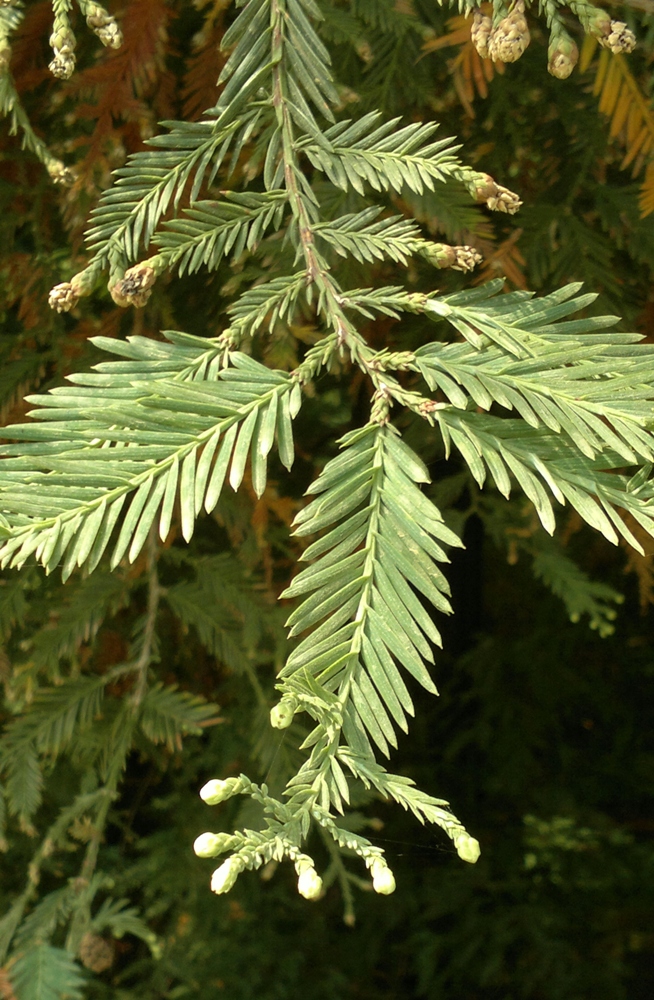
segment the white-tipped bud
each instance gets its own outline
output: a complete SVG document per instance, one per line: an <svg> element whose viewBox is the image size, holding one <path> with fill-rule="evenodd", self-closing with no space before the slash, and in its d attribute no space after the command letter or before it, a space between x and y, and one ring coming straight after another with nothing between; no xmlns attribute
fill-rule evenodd
<svg viewBox="0 0 654 1000"><path fill-rule="evenodd" d="M308 900L315 900L321 895L323 883L322 880L313 867L307 867L302 870L298 878L298 893Z"/></svg>
<svg viewBox="0 0 654 1000"><path fill-rule="evenodd" d="M472 864L476 863L481 853L479 841L470 836L467 832L463 831L454 838L454 845L460 858L465 861Z"/></svg>
<svg viewBox="0 0 654 1000"><path fill-rule="evenodd" d="M271 709L270 714L270 723L272 727L280 730L288 728L292 723L297 704L294 698L283 697L280 702Z"/></svg>
<svg viewBox="0 0 654 1000"><path fill-rule="evenodd" d="M383 859L376 859L372 864L370 870L373 882L373 888L376 893L386 895L392 894L395 891L396 885L395 879L391 870Z"/></svg>
<svg viewBox="0 0 654 1000"><path fill-rule="evenodd" d="M236 857L232 857L224 862L220 867L213 872L211 883L211 890L217 894L222 894L228 892L234 885L238 876L244 867L242 861Z"/></svg>
<svg viewBox="0 0 654 1000"><path fill-rule="evenodd" d="M208 805L214 805L226 800L236 794L242 792L243 784L240 778L230 778L225 780L213 779L206 783L199 792L200 796Z"/></svg>
<svg viewBox="0 0 654 1000"><path fill-rule="evenodd" d="M194 853L199 857L206 858L215 857L234 846L233 842L234 838L227 834L215 834L207 832L197 837L193 846Z"/></svg>

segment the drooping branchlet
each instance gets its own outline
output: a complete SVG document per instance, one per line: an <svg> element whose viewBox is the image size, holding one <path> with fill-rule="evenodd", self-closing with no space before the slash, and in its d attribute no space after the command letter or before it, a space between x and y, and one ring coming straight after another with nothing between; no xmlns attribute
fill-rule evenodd
<svg viewBox="0 0 654 1000"><path fill-rule="evenodd" d="M104 46L114 49L121 47L123 39L121 31L114 17L107 12L101 5L85 0L79 4L86 18L87 25L97 36Z"/></svg>
<svg viewBox="0 0 654 1000"><path fill-rule="evenodd" d="M76 61L74 51L77 44L72 30L66 25L59 28L55 21L55 28L50 38L50 44L53 50L54 57L49 65L49 69L55 77L62 79L68 79L73 73Z"/></svg>

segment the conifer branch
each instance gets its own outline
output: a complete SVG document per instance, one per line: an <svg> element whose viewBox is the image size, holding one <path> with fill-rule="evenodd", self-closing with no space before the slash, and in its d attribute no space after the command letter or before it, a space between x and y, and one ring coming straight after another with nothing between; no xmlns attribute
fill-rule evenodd
<svg viewBox="0 0 654 1000"><path fill-rule="evenodd" d="M210 806L242 793L264 809L262 829L198 836L194 848L201 857L229 856L211 877L214 893L227 892L242 871L287 858L294 864L300 894L318 899L324 886L304 845L313 823L327 839L352 913L343 850L361 858L378 894L391 894L396 884L380 847L339 825L355 782L444 830L462 859L474 864L481 849L447 805L378 763L378 754L388 757L415 711L406 676L437 694L429 666L441 641L434 612L449 614L448 551L462 543L422 490L430 472L392 424L393 406L421 415L439 433L447 458L455 447L480 488L490 476L504 497L518 483L549 533L555 529L553 500L571 506L607 539L638 545L626 514L654 537L653 359L638 335L608 331L615 319L580 315L593 301L574 284L537 299L524 291L500 296L501 281L449 295L410 292L399 286L342 288L334 258L406 265L411 256L466 272L480 260L474 248L433 242L412 220L386 215L384 197L453 191L504 215L518 212L522 199L488 174L463 163L451 138L436 139L437 124L384 119L378 111L335 121L338 98L329 53L316 28L323 14L312 0L248 0L225 33L220 98L201 122L172 122L119 170L94 211L87 235L89 265L49 294L56 312L73 310L106 271L114 303L144 308L160 275L176 269L178 277L256 257L261 243L275 233L276 269L230 301L224 333L211 340L168 331L165 340L96 338L95 345L119 358L29 401L37 406L31 421L3 429L0 469L0 564L20 568L33 561L68 578L78 568L95 569L112 542L111 569L146 549L147 604L133 656L104 675L73 679L38 696L31 710L11 724L1 746L10 811L26 828L40 803L43 754L56 758L90 727L113 676L131 676L132 688L93 763L103 785L75 896L69 899L68 949L77 954L91 915L100 842L135 733L172 750L214 720L204 699L158 682L148 687L161 599L231 668L248 673L259 702L266 698L252 666L203 606L201 588L178 583L164 592L157 573L157 540L168 538L177 509L183 539L190 542L200 510L214 511L227 480L234 491L242 487L248 465L253 493L261 499L267 487L269 456L276 445L281 465L290 470L295 454L293 423L301 409L303 387L342 360L362 371L370 402L369 420L340 438L340 450L309 487L310 500L294 519L295 535L311 538L300 570L280 597L296 603L288 618L289 638L299 638L276 677L280 699L269 715L273 728L285 729L303 712L314 725L299 750L304 756L279 796L245 776L209 780L200 793ZM531 41L524 3L495 1L490 12L462 2L475 16L471 37L481 57L509 63L519 59ZM316 340L290 372L273 370L248 354L253 335L293 321L309 309ZM400 322L405 312L419 318L426 343L413 351L376 349L356 324L383 316ZM570 5L586 30L613 52L630 51L634 39L626 26L581 0ZM549 584L604 626L610 615L600 595L559 560ZM550 28L549 71L563 80L577 59L557 2L546 0L541 11ZM72 0L54 0L53 73L65 79L73 70ZM317 193L326 184L376 202L331 218ZM98 3L77 0L90 28L109 46L120 43L117 25ZM5 923L7 947L34 893L31 882ZM5 106L29 135L7 84ZM259 168L263 179L258 190L246 190ZM61 954L37 953L61 969ZM74 968L62 971L76 993ZM238 177L245 190L223 190ZM254 149L244 172L242 153Z"/></svg>

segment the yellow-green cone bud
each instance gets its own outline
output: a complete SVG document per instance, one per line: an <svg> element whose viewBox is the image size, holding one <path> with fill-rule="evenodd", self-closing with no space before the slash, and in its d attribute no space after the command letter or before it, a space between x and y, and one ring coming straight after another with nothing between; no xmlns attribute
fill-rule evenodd
<svg viewBox="0 0 654 1000"><path fill-rule="evenodd" d="M298 879L298 893L308 900L314 900L318 898L322 891L322 880L313 867L306 867L300 873Z"/></svg>
<svg viewBox="0 0 654 1000"><path fill-rule="evenodd" d="M476 863L480 855L480 846L478 841L463 830L454 839L454 845L460 858L465 861L472 864Z"/></svg>
<svg viewBox="0 0 654 1000"><path fill-rule="evenodd" d="M239 838L224 833L216 834L207 832L200 835L195 841L193 846L194 852L198 857L206 858L215 857L238 846L239 842Z"/></svg>
<svg viewBox="0 0 654 1000"><path fill-rule="evenodd" d="M376 859L371 866L370 870L373 882L373 888L376 893L386 895L392 894L395 890L396 884L392 871L383 859Z"/></svg>
<svg viewBox="0 0 654 1000"><path fill-rule="evenodd" d="M277 705L273 706L270 712L270 723L272 727L280 730L288 728L292 723L297 706L297 701L293 698L283 697Z"/></svg>
<svg viewBox="0 0 654 1000"><path fill-rule="evenodd" d="M515 62L520 58L530 43L530 35L525 15L524 0L517 0L508 16L502 19L497 26L491 33L488 40L488 52L492 60L506 63Z"/></svg>
<svg viewBox="0 0 654 1000"><path fill-rule="evenodd" d="M579 59L579 51L574 41L568 35L560 35L556 38L552 38L548 50L548 73L559 79L568 79Z"/></svg>
<svg viewBox="0 0 654 1000"><path fill-rule="evenodd" d="M471 40L476 50L481 58L489 58L488 42L492 29L492 19L477 9L473 15L473 22L471 30Z"/></svg>
<svg viewBox="0 0 654 1000"><path fill-rule="evenodd" d="M232 857L224 862L220 867L213 872L211 883L211 890L217 894L222 894L228 892L234 885L238 876L243 869L244 865L242 861L236 857Z"/></svg>

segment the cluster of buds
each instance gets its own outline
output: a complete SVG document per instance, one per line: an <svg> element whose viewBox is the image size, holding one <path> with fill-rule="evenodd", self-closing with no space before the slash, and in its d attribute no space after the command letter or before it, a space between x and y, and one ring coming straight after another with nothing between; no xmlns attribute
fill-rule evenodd
<svg viewBox="0 0 654 1000"><path fill-rule="evenodd" d="M568 79L579 59L579 51L577 45L561 24L552 29L548 50L548 72L558 79Z"/></svg>
<svg viewBox="0 0 654 1000"><path fill-rule="evenodd" d="M59 25L55 22L55 27L50 38L50 44L53 50L54 57L49 65L49 69L56 78L67 79L72 75L75 65L75 56L74 51L76 44L75 36L66 22Z"/></svg>
<svg viewBox="0 0 654 1000"><path fill-rule="evenodd" d="M292 696L286 695L271 709L270 716L270 723L273 728L280 729L286 729L291 725L295 713L298 707L297 699Z"/></svg>
<svg viewBox="0 0 654 1000"><path fill-rule="evenodd" d="M482 259L482 255L471 246L453 246L437 243L425 243L420 249L420 254L439 269L448 268L464 272L472 270Z"/></svg>
<svg viewBox="0 0 654 1000"><path fill-rule="evenodd" d="M228 892L234 885L239 875L245 868L245 862L238 855L234 855L228 859L217 869L213 872L211 882L211 890L217 894L223 894Z"/></svg>
<svg viewBox="0 0 654 1000"><path fill-rule="evenodd" d="M516 194L496 182L490 175L483 173L475 173L467 182L468 189L479 204L485 202L490 210L503 212L509 214L515 214L523 203Z"/></svg>
<svg viewBox="0 0 654 1000"><path fill-rule="evenodd" d="M48 300L50 308L59 313L68 312L76 306L80 298L89 294L93 287L93 280L89 272L83 271L73 276L71 281L58 284L51 289Z"/></svg>
<svg viewBox="0 0 654 1000"><path fill-rule="evenodd" d="M626 23L619 21L613 21L607 12L594 6L586 0L570 0L569 6L573 13L577 16L585 31L597 39L601 45L616 54L632 52L636 44L635 34L627 27Z"/></svg>
<svg viewBox="0 0 654 1000"><path fill-rule="evenodd" d="M164 262L158 255L128 269L122 278L109 286L109 291L114 302L121 307L133 306L139 308L144 307L152 293L152 287L156 280L157 275L163 270Z"/></svg>
<svg viewBox="0 0 654 1000"><path fill-rule="evenodd" d="M375 856L369 865L370 873L372 877L373 889L376 893L384 895L390 895L395 891L396 885L395 879L392 872L384 858L380 856Z"/></svg>
<svg viewBox="0 0 654 1000"><path fill-rule="evenodd" d="M75 180L75 173L61 161L53 157L47 160L45 164L48 173L53 182L67 187L71 187Z"/></svg>
<svg viewBox="0 0 654 1000"><path fill-rule="evenodd" d="M524 0L516 0L509 14L503 18L499 22L490 32L487 39L487 51L491 59L496 62L511 63L517 61L523 54L530 43L530 35L526 19Z"/></svg>
<svg viewBox="0 0 654 1000"><path fill-rule="evenodd" d="M295 869L298 876L298 893L308 900L315 900L319 898L323 889L323 884L322 880L315 870L312 860L306 856L302 855L295 863Z"/></svg>
<svg viewBox="0 0 654 1000"><path fill-rule="evenodd" d="M625 53L631 53L634 49L636 45L636 38L633 32L628 27L626 23L618 21L610 21L610 31L606 35L599 38L599 44L608 49L614 54Z"/></svg>
<svg viewBox="0 0 654 1000"><path fill-rule="evenodd" d="M473 16L473 22L471 32L471 39L474 46L481 58L489 58L489 49L488 44L492 29L492 19L480 10L476 9Z"/></svg>
<svg viewBox="0 0 654 1000"><path fill-rule="evenodd" d="M121 47L123 39L122 34L114 17L107 12L100 4L86 1L79 4L85 16L87 25L97 36L104 46L114 49Z"/></svg>
<svg viewBox="0 0 654 1000"><path fill-rule="evenodd" d="M480 846L478 840L470 836L465 830L459 829L454 834L452 838L455 848L460 858L465 861L472 864L476 863L480 855Z"/></svg>
<svg viewBox="0 0 654 1000"><path fill-rule="evenodd" d="M193 846L194 853L199 857L204 858L216 857L231 850L234 850L241 846L241 838L237 836L224 833L217 834L206 832L197 837Z"/></svg>
<svg viewBox="0 0 654 1000"><path fill-rule="evenodd" d="M201 789L199 793L204 802L210 805L216 805L244 791L245 787L245 783L241 777L237 778L230 778L223 780L217 779L213 779L206 783Z"/></svg>

